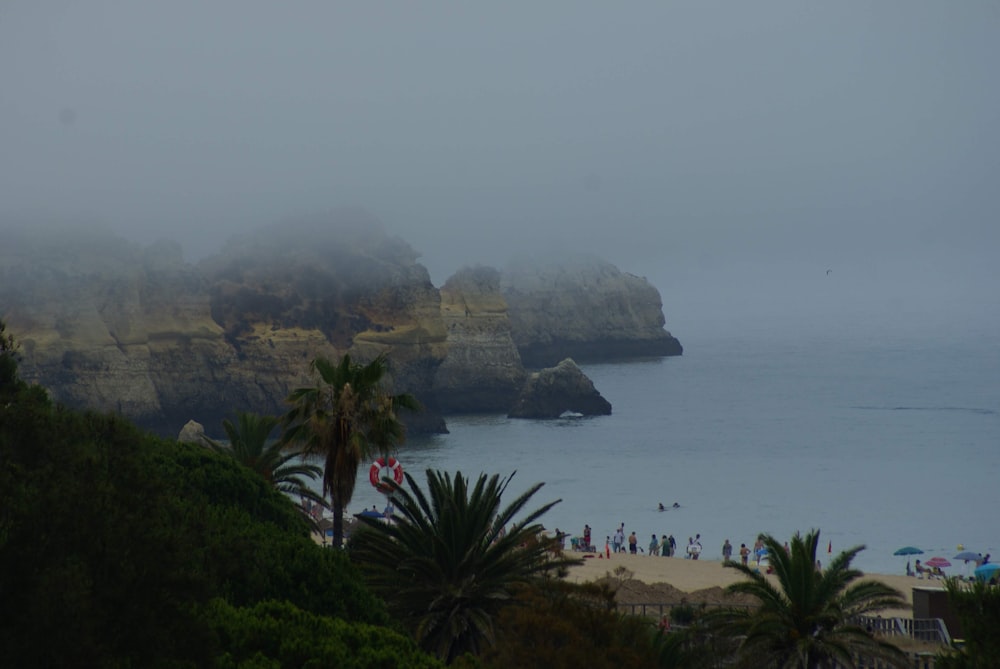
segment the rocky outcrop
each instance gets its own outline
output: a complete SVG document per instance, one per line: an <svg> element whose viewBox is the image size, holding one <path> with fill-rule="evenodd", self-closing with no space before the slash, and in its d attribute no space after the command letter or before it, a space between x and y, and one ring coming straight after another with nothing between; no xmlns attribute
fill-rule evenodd
<svg viewBox="0 0 1000 669"><path fill-rule="evenodd" d="M665 322L659 292L646 279L623 273L609 263L592 258L577 258L564 262L547 264L519 263L504 269L501 280L501 291L507 303L512 333L523 363L530 368L546 367L568 357L583 361L596 361L637 357L681 355L681 344L664 328Z"/></svg>
<svg viewBox="0 0 1000 669"><path fill-rule="evenodd" d="M611 415L612 405L600 395L589 378L580 369L572 359L565 359L553 368L547 368L531 374L525 384L508 416L514 418L550 419L559 417L568 412L586 415Z"/></svg>
<svg viewBox="0 0 1000 669"><path fill-rule="evenodd" d="M199 445L208 445L205 433L204 426L196 421L190 420L182 428L176 440L182 443L191 443Z"/></svg>
<svg viewBox="0 0 1000 669"><path fill-rule="evenodd" d="M526 375L512 337L506 302L500 293L500 273L493 268L480 267L462 269L447 280L441 290L441 317L447 333L447 353L436 373L433 386L438 405L444 413L507 411L523 385Z"/></svg>
<svg viewBox="0 0 1000 669"><path fill-rule="evenodd" d="M426 409L403 417L412 432L442 432L445 412L507 412L526 383L525 365L540 368L571 356L588 360L679 353L681 347L664 329L659 294L650 284L599 261L504 271L481 267L462 269L437 290L410 247L358 212L339 212L329 217L287 221L234 239L219 253L194 266L184 262L179 245L164 241L144 248L104 232L5 230L0 234L0 316L21 345L20 377L48 388L53 398L68 405L117 412L158 433L173 436L192 418L202 423L209 437L221 437L221 421L242 410L263 414L282 414L286 397L295 388L314 382L309 365L318 355L336 359L347 352L361 362L387 352L393 391L413 393ZM600 407L579 404L574 411L600 412Z"/></svg>
<svg viewBox="0 0 1000 669"><path fill-rule="evenodd" d="M196 267L183 263L178 245L165 242L144 249L109 235L7 231L0 252L0 313L22 346L21 377L47 387L55 399L69 405L118 412L159 433L172 436L193 416L203 423L211 436L220 433L222 420L240 410L277 414L285 410L284 399L293 388L312 383L309 364L317 354L335 358L347 352L361 361L389 351L393 386L397 392L413 392L427 409L404 417L413 431L444 431L444 422L430 392L435 371L446 353L438 292L406 243L387 236L372 221L342 216L334 219L293 221L237 239L221 254Z"/></svg>

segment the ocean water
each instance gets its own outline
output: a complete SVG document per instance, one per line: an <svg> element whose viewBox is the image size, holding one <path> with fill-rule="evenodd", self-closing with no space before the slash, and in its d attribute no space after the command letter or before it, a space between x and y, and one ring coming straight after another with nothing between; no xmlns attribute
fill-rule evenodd
<svg viewBox="0 0 1000 669"><path fill-rule="evenodd" d="M938 555L951 559L959 546L1000 557L1000 349L988 338L877 337L732 338L711 336L686 341L683 357L581 366L613 408L612 416L533 421L486 415L450 417L449 434L412 438L398 451L402 465L422 483L427 467L475 476L480 473L514 475L509 489L512 498L537 481L546 483L529 504L530 510L552 500L563 500L542 519L544 526L579 535L587 522L597 544L623 521L645 548L651 535L673 534L681 547L698 532L705 548L702 559L720 559L723 540L751 545L759 531L785 538L796 532L820 528L824 563L829 542L835 552L864 543L855 565L868 572L903 573L907 559L891 555L899 547L913 545L925 550L924 558ZM350 511L384 506L385 498L372 488L363 467ZM965 573L967 566L960 563L945 572ZM657 511L660 503L681 508Z"/></svg>

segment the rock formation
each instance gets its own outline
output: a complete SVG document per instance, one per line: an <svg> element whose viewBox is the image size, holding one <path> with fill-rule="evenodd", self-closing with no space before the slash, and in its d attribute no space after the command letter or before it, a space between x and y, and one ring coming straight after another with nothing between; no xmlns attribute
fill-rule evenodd
<svg viewBox="0 0 1000 669"><path fill-rule="evenodd" d="M572 412L584 415L611 415L612 405L600 395L589 378L583 373L573 360L567 358L554 367L541 370L530 375L508 416L514 418L524 418L547 419L557 418L567 412Z"/></svg>
<svg viewBox="0 0 1000 669"><path fill-rule="evenodd" d="M447 353L435 376L433 388L439 407L446 413L508 411L524 382L526 374L512 338L506 303L500 292L500 273L492 267L464 268L448 279L441 289L441 315L447 334Z"/></svg>
<svg viewBox="0 0 1000 669"><path fill-rule="evenodd" d="M567 356L583 362L638 357L681 355L681 344L664 328L665 322L659 292L645 279L621 272L611 264L597 259L581 257L568 261L550 264L520 263L512 265L502 273L501 291L507 303L513 336L525 367L536 368L552 365Z"/></svg>
<svg viewBox="0 0 1000 669"><path fill-rule="evenodd" d="M645 281L597 261L499 271L483 267L462 269L437 290L411 247L360 213L341 212L329 217L288 221L235 238L219 253L195 265L184 262L179 245L165 241L144 248L103 232L3 230L0 246L0 316L21 345L21 378L45 386L56 400L71 406L117 412L158 433L173 436L191 418L201 422L210 437L221 436L221 421L239 410L278 415L290 390L314 382L309 365L316 355L336 359L347 352L361 362L388 352L393 391L414 393L426 410L403 416L411 432L444 432L443 412L508 412L526 381L525 365L541 368L568 357L590 360L680 353L680 345L665 331L659 293ZM600 414L598 404L583 404L573 410Z"/></svg>
<svg viewBox="0 0 1000 669"><path fill-rule="evenodd" d="M194 420L189 420L182 428L176 440L182 443L191 443L199 445L208 445L203 425Z"/></svg>

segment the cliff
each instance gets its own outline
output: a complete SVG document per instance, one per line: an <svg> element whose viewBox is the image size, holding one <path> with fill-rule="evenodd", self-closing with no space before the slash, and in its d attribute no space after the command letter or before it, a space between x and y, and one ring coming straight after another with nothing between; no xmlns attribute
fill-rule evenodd
<svg viewBox="0 0 1000 669"><path fill-rule="evenodd" d="M521 263L512 265L502 273L501 291L507 303L512 333L524 365L532 368L551 367L567 357L583 362L639 357L682 355L682 345L664 328L665 322L659 292L645 279L621 272L612 264L593 258L580 257L560 263L548 264Z"/></svg>
<svg viewBox="0 0 1000 669"><path fill-rule="evenodd" d="M341 212L329 217L288 221L233 239L220 253L194 265L184 262L178 244L162 241L145 248L99 232L4 230L0 254L0 315L22 347L21 377L47 387L55 399L71 406L118 412L158 433L173 436L191 419L201 422L209 436L221 436L221 420L240 410L276 414L285 411L284 399L293 388L314 382L308 365L319 354L335 360L347 352L360 361L388 352L393 391L414 393L426 411L404 417L411 432L443 432L445 412L507 412L527 380L525 365L542 368L569 357L582 360L678 354L681 346L664 330L659 292L646 282L599 261L503 271L482 267L462 269L437 290L411 247L362 214Z"/></svg>
<svg viewBox="0 0 1000 669"><path fill-rule="evenodd" d="M447 355L437 371L433 386L440 407L445 413L507 411L523 385L526 375L513 340L506 302L500 292L500 272L491 268L464 268L448 279L440 290L442 322L447 332Z"/></svg>
<svg viewBox="0 0 1000 669"><path fill-rule="evenodd" d="M398 392L412 392L426 405L426 411L405 418L412 431L444 431L444 422L430 392L434 373L445 354L445 335L440 316L440 299L424 267L415 263L416 254L403 242L388 237L371 221L344 216L333 221L294 221L234 240L224 252L195 267L182 262L179 246L165 241L144 249L108 235L10 232L0 254L0 313L22 346L21 377L47 387L55 399L72 406L122 413L147 428L172 436L191 418L200 421L210 435L219 435L221 420L241 409L262 413L281 413L289 390L312 382L308 364L318 354L335 359L347 351L359 359L369 359L381 351L391 351L391 383Z"/></svg>

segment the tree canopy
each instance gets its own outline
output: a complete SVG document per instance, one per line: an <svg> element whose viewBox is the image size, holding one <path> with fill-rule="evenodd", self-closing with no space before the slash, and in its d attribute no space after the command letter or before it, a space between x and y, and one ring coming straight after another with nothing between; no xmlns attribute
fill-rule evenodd
<svg viewBox="0 0 1000 669"><path fill-rule="evenodd" d="M859 653L882 660L889 666L905 667L906 657L895 646L875 638L856 622L856 617L889 608L902 608L905 603L901 593L882 583L872 580L859 580L864 574L849 565L864 546L859 546L840 553L822 570L817 569L816 556L820 531L814 530L803 536L797 532L792 538L788 552L774 536L763 536L770 566L777 580L777 586L757 570L733 561L726 562L725 567L738 570L746 576L746 580L729 585L729 592L753 596L760 604L751 608L724 608L705 616L724 636L741 639L737 654L753 666L810 669L827 666L833 661L853 667L853 654Z"/></svg>
<svg viewBox="0 0 1000 669"><path fill-rule="evenodd" d="M68 410L51 402L36 386L6 386L0 409L0 645L10 666L209 666L239 645L241 637L260 624L262 603L276 602L289 620L320 620L323 626L335 626L345 648L366 649L375 635L405 658L421 654L412 640L392 632L384 604L370 593L345 553L318 547L310 537L308 524L291 500L245 468L203 446L160 439L144 433L119 417ZM298 666L275 661L257 666ZM386 666L374 658L370 663L350 666Z"/></svg>

